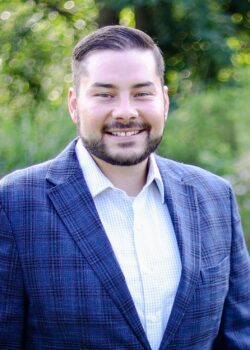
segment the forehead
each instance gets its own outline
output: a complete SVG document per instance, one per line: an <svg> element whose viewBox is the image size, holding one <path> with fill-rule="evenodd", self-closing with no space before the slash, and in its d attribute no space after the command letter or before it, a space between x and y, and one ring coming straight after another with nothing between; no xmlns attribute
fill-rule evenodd
<svg viewBox="0 0 250 350"><path fill-rule="evenodd" d="M110 50L101 50L90 53L81 64L82 66L82 78L86 77L86 78L100 81L100 79L109 80L127 80L127 78L141 79L145 80L154 79L158 79L155 59L152 50L147 50L131 49L122 51Z"/></svg>

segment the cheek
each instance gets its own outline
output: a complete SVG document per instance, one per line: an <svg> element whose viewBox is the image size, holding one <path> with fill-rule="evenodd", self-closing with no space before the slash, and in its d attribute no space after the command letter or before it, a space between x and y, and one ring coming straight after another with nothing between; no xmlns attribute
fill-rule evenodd
<svg viewBox="0 0 250 350"><path fill-rule="evenodd" d="M78 112L80 123L81 130L82 129L86 129L90 130L90 129L98 131L98 129L102 127L105 118L105 114L103 108L96 106L87 105L79 109Z"/></svg>
<svg viewBox="0 0 250 350"><path fill-rule="evenodd" d="M91 139L101 139L102 135L103 126L104 124L101 120L96 117L91 117L90 115L86 116L86 115L80 118L80 123L78 124L78 128L80 135L86 138L86 139L90 138Z"/></svg>
<svg viewBox="0 0 250 350"><path fill-rule="evenodd" d="M144 115L148 122L154 126L156 127L158 125L160 128L163 124L164 126L165 118L164 109L160 106L162 105L156 106L158 105L154 105L152 106L148 106L145 110Z"/></svg>
<svg viewBox="0 0 250 350"><path fill-rule="evenodd" d="M99 132L100 128L99 124L98 124L96 119L88 117L85 115L86 116L81 116L79 120L78 127L80 130L81 134L85 135L90 134L96 134Z"/></svg>
<svg viewBox="0 0 250 350"><path fill-rule="evenodd" d="M153 113L155 111L152 111L152 112L151 116L149 116L148 122L151 126L151 133L158 136L162 134L164 130L165 124L165 117L162 111L158 111L158 113Z"/></svg>
<svg viewBox="0 0 250 350"><path fill-rule="evenodd" d="M104 122L107 116L109 111L107 107L100 105L89 105L82 114L83 116L85 115L89 119L91 123L96 123L96 125L98 125Z"/></svg>

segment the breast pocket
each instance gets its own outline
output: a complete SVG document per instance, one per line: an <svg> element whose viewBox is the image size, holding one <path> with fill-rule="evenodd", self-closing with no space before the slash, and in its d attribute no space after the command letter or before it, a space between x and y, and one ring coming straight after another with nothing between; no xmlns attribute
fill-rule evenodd
<svg viewBox="0 0 250 350"><path fill-rule="evenodd" d="M200 272L200 278L195 290L192 301L186 314L187 326L192 318L194 326L198 335L205 338L214 337L218 332L221 320L221 318L225 301L229 287L230 263L229 257L226 257L216 265L202 269Z"/></svg>
<svg viewBox="0 0 250 350"><path fill-rule="evenodd" d="M226 256L219 264L201 270L200 274L201 274L201 284L217 285L222 283L225 284L227 280L228 282L229 280L230 266L230 261L229 256Z"/></svg>
<svg viewBox="0 0 250 350"><path fill-rule="evenodd" d="M202 340L208 344L215 338L219 331L223 310L229 287L230 265L230 257L228 256L219 261L218 264L201 269L199 281L196 286L191 303L190 303L182 323L184 329L193 330L189 333L190 337L190 343L193 344L194 336L201 341L199 349L202 349Z"/></svg>
<svg viewBox="0 0 250 350"><path fill-rule="evenodd" d="M209 267L201 270L200 275L200 281L197 287L196 292L196 300L199 306L198 307L203 315L206 315L206 320L209 320L209 326L211 329L216 329L219 325L220 320L223 310L223 308L228 291L229 287L230 263L229 255L214 266Z"/></svg>

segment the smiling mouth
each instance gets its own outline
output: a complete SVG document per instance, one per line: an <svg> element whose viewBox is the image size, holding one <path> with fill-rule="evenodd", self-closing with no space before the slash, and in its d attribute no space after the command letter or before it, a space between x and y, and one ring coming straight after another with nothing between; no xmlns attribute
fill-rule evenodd
<svg viewBox="0 0 250 350"><path fill-rule="evenodd" d="M144 130L134 130L132 131L114 131L106 132L109 134L113 136L121 137L125 137L132 136L136 135L143 131Z"/></svg>
<svg viewBox="0 0 250 350"><path fill-rule="evenodd" d="M137 135L146 131L148 132L150 131L150 127L147 123L132 122L125 124L117 121L107 125L103 128L103 132L109 135L119 138L132 137Z"/></svg>

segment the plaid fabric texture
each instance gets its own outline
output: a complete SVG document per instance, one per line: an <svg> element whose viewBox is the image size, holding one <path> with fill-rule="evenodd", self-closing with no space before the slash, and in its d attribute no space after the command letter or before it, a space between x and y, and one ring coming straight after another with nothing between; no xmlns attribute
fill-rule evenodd
<svg viewBox="0 0 250 350"><path fill-rule="evenodd" d="M54 160L16 172L2 179L0 183L0 350L88 350L134 350L151 349L141 325L123 275L104 231L76 158L74 141ZM184 165L157 157L157 161L164 183L165 198L176 234L182 262L182 275L171 314L159 350L199 350L250 349L250 267L249 256L245 245L236 204L229 184L220 178L196 167Z"/></svg>

